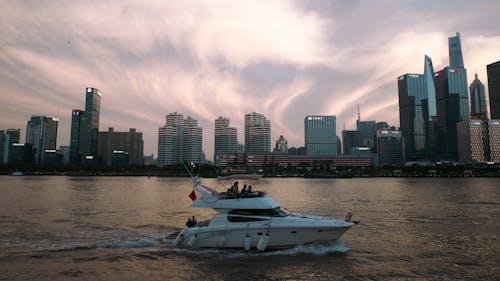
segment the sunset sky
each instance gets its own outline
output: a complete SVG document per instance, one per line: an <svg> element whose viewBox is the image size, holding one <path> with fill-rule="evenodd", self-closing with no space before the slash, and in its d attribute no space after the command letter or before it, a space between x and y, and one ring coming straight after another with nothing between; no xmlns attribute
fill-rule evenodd
<svg viewBox="0 0 500 281"><path fill-rule="evenodd" d="M84 108L85 87L96 87L102 92L100 130L114 127L115 131L128 131L132 126L143 133L146 154L157 153L158 128L164 124L166 114L174 111L197 119L203 130L203 148L208 158L212 159L214 120L219 116L228 117L238 129L239 141L243 142L243 118L245 113L259 112L271 120L272 143L282 134L288 141L289 146L304 146L304 116L310 114L336 115L338 135L345 124L346 129L355 129L356 105L360 104L362 120L384 121L399 126L399 119L396 77L405 73L423 73L425 54L431 56L436 71L448 65L448 38L460 31L465 65L468 71L468 84L472 82L475 71L487 88L486 65L500 60L499 1L370 1L188 1L3 1L0 6L0 129L21 128L21 140L25 138L27 120L35 113L59 118L58 145L69 145L71 109Z"/></svg>

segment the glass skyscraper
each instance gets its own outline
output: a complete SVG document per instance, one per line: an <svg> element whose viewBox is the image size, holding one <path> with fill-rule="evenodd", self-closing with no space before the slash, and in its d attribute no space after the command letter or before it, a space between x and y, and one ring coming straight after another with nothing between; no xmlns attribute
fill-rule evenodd
<svg viewBox="0 0 500 281"><path fill-rule="evenodd" d="M487 66L488 88L489 92L490 110L491 115L491 119L500 119L500 61L496 62L488 65Z"/></svg>
<svg viewBox="0 0 500 281"><path fill-rule="evenodd" d="M35 162L38 164L43 163L45 150L56 150L57 135L58 119L56 118L44 116L32 116L27 124L26 139L26 143L32 144L35 158Z"/></svg>
<svg viewBox="0 0 500 281"><path fill-rule="evenodd" d="M406 74L398 77L399 106L401 131L404 141L406 160L413 161L427 157L426 144L426 120L428 116L426 106L428 100L426 82L424 75L418 74Z"/></svg>
<svg viewBox="0 0 500 281"><path fill-rule="evenodd" d="M310 115L305 117L304 121L305 133L305 140L306 156L336 156L337 154L336 120L336 117L331 115Z"/></svg>
<svg viewBox="0 0 500 281"><path fill-rule="evenodd" d="M82 155L80 147L81 141L82 143L81 134L82 130L86 127L85 111L78 109L73 109L72 112L71 124L70 141L70 163L80 163L82 159Z"/></svg>
<svg viewBox="0 0 500 281"><path fill-rule="evenodd" d="M476 72L474 81L471 83L470 88L470 95L471 99L470 104L471 110L471 114L484 116L484 118L487 118L488 116L485 93L485 88L481 81L478 78L477 74Z"/></svg>
<svg viewBox="0 0 500 281"><path fill-rule="evenodd" d="M457 123L468 120L470 117L467 81L467 74L465 68L453 68L447 67L436 73L434 77L437 100L437 114L438 151L442 159L449 159L458 160L457 135Z"/></svg>
<svg viewBox="0 0 500 281"><path fill-rule="evenodd" d="M450 68L464 68L463 55L462 57L461 39L459 31L458 33L457 31L456 36L448 38L449 48L449 58Z"/></svg>

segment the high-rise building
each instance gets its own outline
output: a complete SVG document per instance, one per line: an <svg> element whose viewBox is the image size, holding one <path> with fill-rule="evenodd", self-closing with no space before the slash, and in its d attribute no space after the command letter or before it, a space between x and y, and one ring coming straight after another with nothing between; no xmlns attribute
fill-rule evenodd
<svg viewBox="0 0 500 281"><path fill-rule="evenodd" d="M488 89L489 93L491 119L500 119L500 61L497 62L487 65Z"/></svg>
<svg viewBox="0 0 500 281"><path fill-rule="evenodd" d="M73 109L72 112L71 124L70 141L70 151L69 162L75 164L73 163L78 163L82 161L83 154L80 146L83 141L83 137L82 132L87 128L86 124L87 120L86 121L85 111L78 109Z"/></svg>
<svg viewBox="0 0 500 281"><path fill-rule="evenodd" d="M359 147L363 145L363 137L361 133L362 132L350 130L343 130L342 133L342 137L343 155L351 155L353 154L353 150L355 147Z"/></svg>
<svg viewBox="0 0 500 281"><path fill-rule="evenodd" d="M377 150L378 162L380 166L401 166L404 164L404 160L403 141L401 131L391 130L378 130L376 133L376 144Z"/></svg>
<svg viewBox="0 0 500 281"><path fill-rule="evenodd" d="M305 133L305 138L306 156L336 156L337 154L336 122L336 117L331 115L310 115L305 117L304 121Z"/></svg>
<svg viewBox="0 0 500 281"><path fill-rule="evenodd" d="M197 120L192 118L188 116L188 118L184 120L184 130L183 157L183 161L195 163L202 163L202 160L204 160L202 149L202 128L198 126Z"/></svg>
<svg viewBox="0 0 500 281"><path fill-rule="evenodd" d="M98 143L99 131L100 109L101 100L102 94L97 88L86 88L85 116L85 121L80 132L80 150L82 157L88 161L92 161L96 162L98 157Z"/></svg>
<svg viewBox="0 0 500 281"><path fill-rule="evenodd" d="M457 135L457 123L465 121L470 118L467 81L467 74L465 69L461 68L451 68L447 67L435 74L434 79L436 88L437 104L437 117L438 151L441 158L448 159L458 160Z"/></svg>
<svg viewBox="0 0 500 281"><path fill-rule="evenodd" d="M30 143L12 143L11 148L9 154L9 164L14 165L20 165L29 164L33 163L35 159L34 160L33 145Z"/></svg>
<svg viewBox="0 0 500 281"><path fill-rule="evenodd" d="M233 127L229 127L230 121L228 118L219 117L219 118L215 120L215 131L214 136L215 140L214 145L214 162L218 165L219 155L232 155L236 152L237 144L237 128Z"/></svg>
<svg viewBox="0 0 500 281"><path fill-rule="evenodd" d="M426 136L426 103L427 99L426 84L424 75L418 74L406 74L398 77L398 82L400 122L402 136L404 140L406 159L412 161L424 158L427 156Z"/></svg>
<svg viewBox="0 0 500 281"><path fill-rule="evenodd" d="M184 120L182 115L176 112L166 115L166 123L163 127L159 128L158 145L158 165L173 165L181 163L185 161L197 163L201 163L203 158L202 145L202 129L197 124L197 120L190 117Z"/></svg>
<svg viewBox="0 0 500 281"><path fill-rule="evenodd" d="M450 67L451 69L460 68L464 68L463 55L462 57L461 39L459 31L458 33L457 31L456 36L448 38L449 46L449 59Z"/></svg>
<svg viewBox="0 0 500 281"><path fill-rule="evenodd" d="M247 155L254 155L265 154L271 151L271 131L270 120L267 120L265 116L258 113L253 112L245 115L245 150Z"/></svg>
<svg viewBox="0 0 500 281"><path fill-rule="evenodd" d="M56 150L57 135L58 119L53 117L41 116L32 116L28 123L27 123L26 142L32 144L35 158L35 163L39 164L43 163L45 150Z"/></svg>
<svg viewBox="0 0 500 281"><path fill-rule="evenodd" d="M479 114L484 116L484 118L488 118L488 115L486 103L485 88L481 81L478 78L477 74L476 72L474 81L471 83L470 88L470 95L471 99L470 103L471 115L474 114Z"/></svg>
<svg viewBox="0 0 500 281"><path fill-rule="evenodd" d="M116 132L113 128L109 128L107 132L99 132L99 158L101 162L109 166L112 166L113 154L114 151L122 151L127 153L128 165L143 165L143 143L142 132L137 132L135 128L131 128L128 132Z"/></svg>
<svg viewBox="0 0 500 281"><path fill-rule="evenodd" d="M363 139L362 144L363 146L368 147L373 147L373 141L376 129L376 121L365 121L357 120L356 126L358 131L361 133Z"/></svg>
<svg viewBox="0 0 500 281"><path fill-rule="evenodd" d="M5 163L9 163L10 155L10 154L12 150L12 145L15 143L20 143L20 129L12 129L12 128L6 130L4 136L4 143L2 147L1 148L3 151L3 158L0 158L0 162Z"/></svg>
<svg viewBox="0 0 500 281"><path fill-rule="evenodd" d="M282 136L284 135L280 135L279 139L276 142L275 147L273 151L275 153L288 153L288 147L287 140Z"/></svg>

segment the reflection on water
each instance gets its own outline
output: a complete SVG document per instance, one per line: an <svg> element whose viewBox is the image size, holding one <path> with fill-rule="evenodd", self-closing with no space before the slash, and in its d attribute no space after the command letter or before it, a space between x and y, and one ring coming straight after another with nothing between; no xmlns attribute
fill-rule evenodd
<svg viewBox="0 0 500 281"><path fill-rule="evenodd" d="M116 177L26 177L0 177L0 279L97 280L146 280L150 279L187 280L298 280L439 279L458 280L479 279L492 280L499 276L500 245L497 236L500 230L500 180L495 178L438 179L432 178L371 178L337 179L266 178L259 181L253 188L264 190L291 211L328 216L343 217L347 211L354 210L354 216L362 222L350 230L336 243L325 245L309 245L281 251L261 253L247 253L240 251L177 249L170 246L165 236L184 224L187 217L195 215L199 221L210 219L214 214L213 210L189 208L192 185L188 179L178 178ZM223 192L232 183L207 179L203 182Z"/></svg>

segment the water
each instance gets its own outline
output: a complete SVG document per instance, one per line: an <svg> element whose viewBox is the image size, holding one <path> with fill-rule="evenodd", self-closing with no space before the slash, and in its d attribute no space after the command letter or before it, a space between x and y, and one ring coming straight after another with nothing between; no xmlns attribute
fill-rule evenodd
<svg viewBox="0 0 500 281"><path fill-rule="evenodd" d="M354 216L362 222L347 232L340 241L326 245L308 245L280 251L262 253L222 250L190 250L173 248L163 239L166 235L182 226L190 215L196 215L198 221L210 219L215 213L211 210L189 208L192 185L188 179L172 178L118 177L37 177L33 176L17 177L1 176L0 181L0 280L291 280L498 280L500 273L500 178L366 178L344 179L302 179L298 178L262 179L256 185L292 211L328 216L343 217L348 210L354 209ZM220 190L229 187L213 179L207 179L203 182Z"/></svg>

